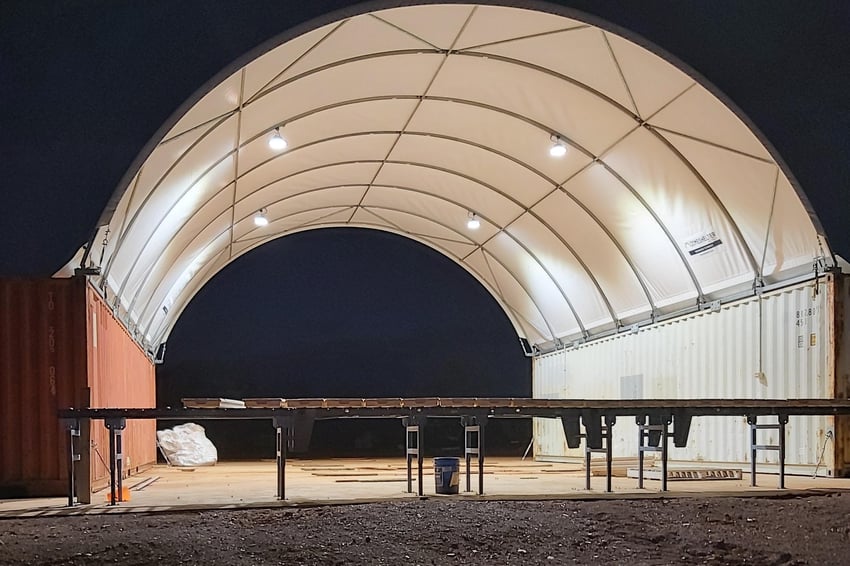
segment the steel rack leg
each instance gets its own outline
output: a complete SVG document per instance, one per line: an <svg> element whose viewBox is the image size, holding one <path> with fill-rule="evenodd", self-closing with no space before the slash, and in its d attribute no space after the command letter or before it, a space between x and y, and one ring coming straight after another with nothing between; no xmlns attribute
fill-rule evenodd
<svg viewBox="0 0 850 566"><path fill-rule="evenodd" d="M778 415L779 445L779 455L780 477L780 489L785 489L785 457L786 449L785 426L788 421L788 415L781 414Z"/></svg>
<svg viewBox="0 0 850 566"><path fill-rule="evenodd" d="M604 425L598 424L594 416L594 423L585 422L585 433L579 436L585 439L585 489L591 491L591 457L593 453L604 453L606 461L606 492L612 492L612 430L617 418L613 415L604 415ZM588 426L599 426L603 446L600 448L592 448L588 439L590 435L587 432Z"/></svg>
<svg viewBox="0 0 850 566"><path fill-rule="evenodd" d="M273 424L276 431L276 496L278 500L284 500L286 496L285 474L287 454L287 449L289 441L289 434L290 428L286 426L286 422L277 418L273 418Z"/></svg>
<svg viewBox="0 0 850 566"><path fill-rule="evenodd" d="M756 447L757 443L757 421L758 417L755 415L747 416L747 421L750 426L750 444L751 472L750 470L751 478L751 487L756 487L756 467L757 451Z"/></svg>
<svg viewBox="0 0 850 566"><path fill-rule="evenodd" d="M667 484L668 482L668 451L669 429L670 420L665 416L662 425L661 449L662 457L662 466L661 491L666 492L668 488Z"/></svg>
<svg viewBox="0 0 850 566"><path fill-rule="evenodd" d="M612 492L612 429L616 421L616 417L613 415L605 415L605 437L606 471L606 492Z"/></svg>
<svg viewBox="0 0 850 566"><path fill-rule="evenodd" d="M80 422L76 419L65 420L65 425L68 432L68 507L74 507L77 503L76 493L77 489L76 482L76 463L81 460L81 456L77 451L75 438L80 439Z"/></svg>
<svg viewBox="0 0 850 566"><path fill-rule="evenodd" d="M484 494L484 452L483 437L484 427L483 422L476 417L462 417L461 421L464 428L465 447L464 448L466 479L466 491L471 492L471 464L472 456L476 456L478 461L478 495Z"/></svg>
<svg viewBox="0 0 850 566"><path fill-rule="evenodd" d="M407 473L407 492L412 494L412 471L411 466L414 455L417 460L418 495L422 497L424 493L423 478L423 461L422 440L424 423L405 418L402 420L406 433L406 451Z"/></svg>
<svg viewBox="0 0 850 566"><path fill-rule="evenodd" d="M126 419L122 417L117 418L107 418L104 422L106 427L109 431L110 465L110 505L116 505L123 500L123 460L122 433L126 426Z"/></svg>
<svg viewBox="0 0 850 566"><path fill-rule="evenodd" d="M785 454L786 450L785 433L785 427L789 418L787 414L779 414L777 424L758 424L758 415L747 415L747 421L750 427L751 478L751 486L756 487L756 465L757 453L760 451L778 451L779 457L779 489L785 489ZM757 431L762 429L771 430L777 430L779 436L777 445L759 445L757 441Z"/></svg>

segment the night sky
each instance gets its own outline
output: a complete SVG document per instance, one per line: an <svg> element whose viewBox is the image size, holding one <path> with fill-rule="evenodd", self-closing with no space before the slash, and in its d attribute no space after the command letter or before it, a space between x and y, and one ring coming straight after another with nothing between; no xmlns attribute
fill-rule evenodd
<svg viewBox="0 0 850 566"><path fill-rule="evenodd" d="M314 231L277 240L239 259L211 281L191 303L171 335L159 382L161 403L172 403L184 395L207 396L530 395L530 366L506 317L492 298L464 270L428 248L393 235L354 229ZM0 0L0 146L2 196L0 276L50 276L86 241L114 189L135 158L168 117L206 81L256 47L299 24L355 2L243 0L62 1ZM646 38L690 65L734 101L773 144L803 188L822 221L835 252L850 257L850 65L850 3L841 0L816 2L735 0L621 1L577 0L559 3L601 18Z"/></svg>

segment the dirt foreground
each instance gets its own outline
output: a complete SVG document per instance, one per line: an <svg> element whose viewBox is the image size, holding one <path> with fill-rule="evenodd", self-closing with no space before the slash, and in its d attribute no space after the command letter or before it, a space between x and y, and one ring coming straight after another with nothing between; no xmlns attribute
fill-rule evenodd
<svg viewBox="0 0 850 566"><path fill-rule="evenodd" d="M850 494L835 493L805 497L783 498L689 498L577 501L477 501L437 498L354 505L271 509L200 511L160 514L124 514L0 520L0 564L56 565L151 564L249 565L266 564L342 565L347 564L668 564L850 564Z"/></svg>

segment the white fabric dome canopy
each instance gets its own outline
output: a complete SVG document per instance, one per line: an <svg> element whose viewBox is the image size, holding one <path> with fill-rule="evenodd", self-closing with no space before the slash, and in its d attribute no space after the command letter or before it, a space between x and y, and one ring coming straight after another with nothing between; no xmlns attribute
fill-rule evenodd
<svg viewBox="0 0 850 566"><path fill-rule="evenodd" d="M259 56L211 88L175 122L121 187L96 236L86 266L100 267L99 285L138 340L151 349L164 341L183 309L201 287L231 261L270 240L304 230L335 226L367 227L398 233L438 249L476 277L501 304L521 337L542 348L604 334L638 322L753 291L754 287L811 273L820 258L831 261L817 221L768 147L728 106L692 76L635 42L574 18L517 8L452 4L402 7L353 16L310 31ZM565 141L568 151L561 159L549 155L554 135ZM289 147L273 151L267 142L277 126ZM252 217L263 208L270 224L257 228ZM480 229L466 228L470 212L480 218Z"/></svg>

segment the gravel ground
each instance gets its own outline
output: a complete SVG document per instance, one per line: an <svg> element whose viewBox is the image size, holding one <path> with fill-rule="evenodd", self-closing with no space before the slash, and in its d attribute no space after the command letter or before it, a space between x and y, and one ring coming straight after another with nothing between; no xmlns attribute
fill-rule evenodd
<svg viewBox="0 0 850 566"><path fill-rule="evenodd" d="M850 493L790 498L690 498L580 501L473 501L444 498L355 505L279 509L188 512L149 515L132 514L0 520L0 564L28 565L175 564L226 565L284 564L329 565L358 564L605 564L849 564L850 556Z"/></svg>

